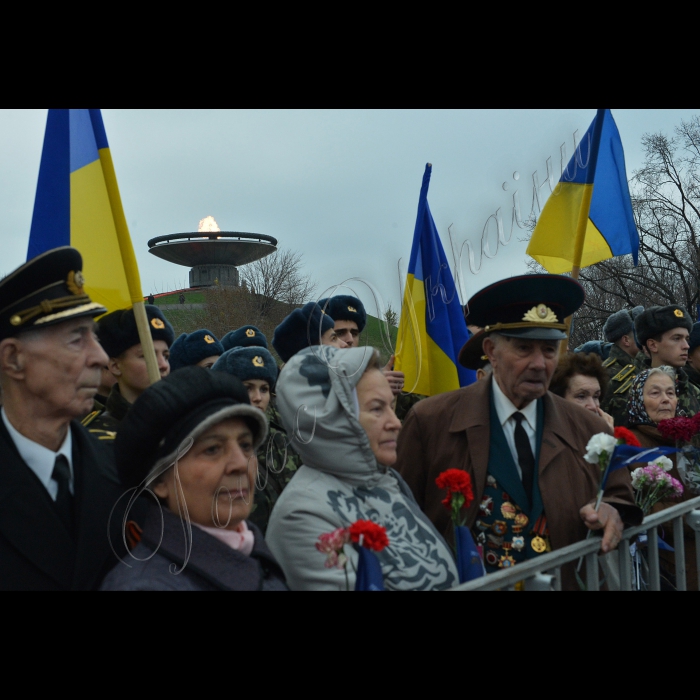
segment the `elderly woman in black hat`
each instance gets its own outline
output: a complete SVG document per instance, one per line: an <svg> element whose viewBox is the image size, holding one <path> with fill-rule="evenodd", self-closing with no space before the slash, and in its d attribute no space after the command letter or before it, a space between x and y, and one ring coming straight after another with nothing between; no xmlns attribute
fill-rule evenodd
<svg viewBox="0 0 700 700"><path fill-rule="evenodd" d="M104 412L91 414L82 422L91 430L102 430L117 431L118 426L130 409L132 404L150 384L145 359L132 309L120 309L104 316L98 321L96 330L99 341L109 357L109 370L117 379L108 396ZM145 305L146 312L161 377L167 376L170 371L169 357L174 338L174 329L157 306Z"/></svg>
<svg viewBox="0 0 700 700"><path fill-rule="evenodd" d="M284 575L266 545L258 528L246 522L254 500L257 465L255 452L267 435L267 423L263 413L249 404L246 390L238 380L222 372L213 372L197 367L186 367L150 387L142 394L122 423L114 445L117 468L123 485L137 494L147 488L157 499L145 520L139 543L124 562L117 565L103 581L102 590L286 590Z"/></svg>
<svg viewBox="0 0 700 700"><path fill-rule="evenodd" d="M286 433L276 411L270 410L270 399L277 380L278 372L276 364L272 356L265 348L258 346L235 347L225 352L212 368L214 372L225 372L239 379L247 389L251 404L267 414L269 433L268 438L258 451L258 478L257 485L258 495L254 509L251 513L251 519L265 534L272 509L284 488L301 465L301 461Z"/></svg>

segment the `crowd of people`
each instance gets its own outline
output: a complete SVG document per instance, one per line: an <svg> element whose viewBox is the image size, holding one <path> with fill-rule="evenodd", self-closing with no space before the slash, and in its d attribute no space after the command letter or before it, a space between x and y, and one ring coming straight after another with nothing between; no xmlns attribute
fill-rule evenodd
<svg viewBox="0 0 700 700"><path fill-rule="evenodd" d="M656 427L662 419L700 412L700 327L681 306L620 309L605 322L604 337L568 353L566 321L584 302L583 288L573 279L552 275L523 275L490 285L468 300L470 336L457 361L478 373L475 384L429 398L404 394L404 374L383 363L377 350L358 343L368 317L360 299L344 294L308 303L292 311L276 328L270 342L253 324L232 330L220 338L206 328L179 335L155 303L144 305L161 381L150 381L133 309L108 311L85 292L80 252L65 246L36 257L0 281L0 389L0 589L19 590L354 590L359 562L359 545L343 544L330 565L318 545L320 538L366 520L384 527L388 543L376 553L385 590L443 590L460 583L454 552L454 529L438 477L449 468L469 474L473 496L463 513L487 572L497 571L584 539L591 529L599 534L602 555L617 548L625 526L639 524L644 516L635 501L629 469L611 473L601 505L594 507L601 475L584 457L590 437L624 425L645 445L668 444ZM575 590L580 586L572 565L563 569L563 588ZM673 586L673 555L665 554L665 582ZM697 588L697 571L689 565L689 585Z"/></svg>

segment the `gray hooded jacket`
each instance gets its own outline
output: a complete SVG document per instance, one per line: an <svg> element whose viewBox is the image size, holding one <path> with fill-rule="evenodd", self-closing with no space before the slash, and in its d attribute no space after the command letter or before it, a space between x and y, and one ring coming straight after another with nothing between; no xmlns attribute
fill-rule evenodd
<svg viewBox="0 0 700 700"><path fill-rule="evenodd" d="M319 536L362 519L371 520L385 527L390 545L376 555L381 563L386 590L426 590L450 588L458 583L457 569L447 544L418 506L409 488L396 471L377 463L367 436L358 419L359 411L355 389L371 357L371 348L338 349L330 346L313 346L298 352L284 367L277 382L277 405L286 431L304 464L281 494L272 512L266 535L267 544L282 568L291 590L346 590L345 572L337 568L324 568L326 556L314 548ZM354 588L357 553L349 544L344 550L351 562L347 565L350 588Z"/></svg>

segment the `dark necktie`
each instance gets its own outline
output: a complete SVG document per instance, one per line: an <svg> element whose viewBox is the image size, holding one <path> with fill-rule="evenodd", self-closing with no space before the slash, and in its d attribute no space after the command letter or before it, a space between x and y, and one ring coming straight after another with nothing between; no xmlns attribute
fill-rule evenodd
<svg viewBox="0 0 700 700"><path fill-rule="evenodd" d="M533 455L529 438L522 424L524 417L523 413L517 412L512 415L516 422L516 426L514 432L514 438L518 459L522 474L522 482L530 504L532 504L532 492L534 476L535 460Z"/></svg>
<svg viewBox="0 0 700 700"><path fill-rule="evenodd" d="M64 455L57 455L55 463L52 478L58 485L58 493L55 502L55 506L61 519L64 523L71 534L73 533L73 498L69 490L70 474L70 468L67 460Z"/></svg>

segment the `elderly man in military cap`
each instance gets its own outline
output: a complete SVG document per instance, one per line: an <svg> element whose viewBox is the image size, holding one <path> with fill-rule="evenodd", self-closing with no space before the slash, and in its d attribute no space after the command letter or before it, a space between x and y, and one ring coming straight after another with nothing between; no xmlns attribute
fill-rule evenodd
<svg viewBox="0 0 700 700"><path fill-rule="evenodd" d="M668 365L676 368L676 377L679 408L684 411L686 416L691 416L700 411L700 390L690 382L684 369L688 358L690 333L693 327L693 321L685 309L678 305L649 307L635 319L635 330L639 345L646 349L649 357L643 364L636 362L626 367L624 371L612 378L602 404L605 411L612 415L616 425L627 425L627 398L636 374L643 369L652 368Z"/></svg>
<svg viewBox="0 0 700 700"><path fill-rule="evenodd" d="M611 475L598 513L594 506L600 476L598 467L583 460L587 443L594 434L611 432L603 419L547 391L557 363L559 344L566 336L564 319L582 305L584 294L580 285L569 278L552 275L524 275L499 282L480 291L469 301L470 319L484 329L470 338L459 354L459 363L474 370L485 357L493 367L492 376L469 386L425 399L414 406L405 421L399 438L397 468L412 489L419 504L446 538L453 538L449 511L441 504L446 494L434 482L441 472L451 468L463 469L472 477L475 500L465 514L468 525L483 546L487 571L494 571L584 539L588 529L603 530L601 549L606 553L619 544L624 522L641 522L642 513L635 505L629 475L621 469ZM573 567L564 567L563 586L576 589Z"/></svg>
<svg viewBox="0 0 700 700"><path fill-rule="evenodd" d="M82 259L77 250L64 246L39 255L0 281L0 383L3 399L0 427L0 590L64 590L97 588L104 574L116 563L107 533L110 513L122 493L114 472L113 459L104 441L94 440L77 420L91 409L100 381L101 370L108 358L95 337L93 317L104 313L107 309L90 299L83 286ZM118 551L121 547L116 514L113 544Z"/></svg>
<svg viewBox="0 0 700 700"><path fill-rule="evenodd" d="M136 400L150 384L146 363L133 310L132 308L120 309L106 315L99 320L96 330L99 341L109 357L109 370L117 379L108 396L104 411L95 411L84 418L82 422L91 432L102 431L116 432L120 423ZM170 372L169 356L171 347L174 341L174 329L157 306L145 304L145 309L152 338L158 367L161 377L167 376Z"/></svg>

